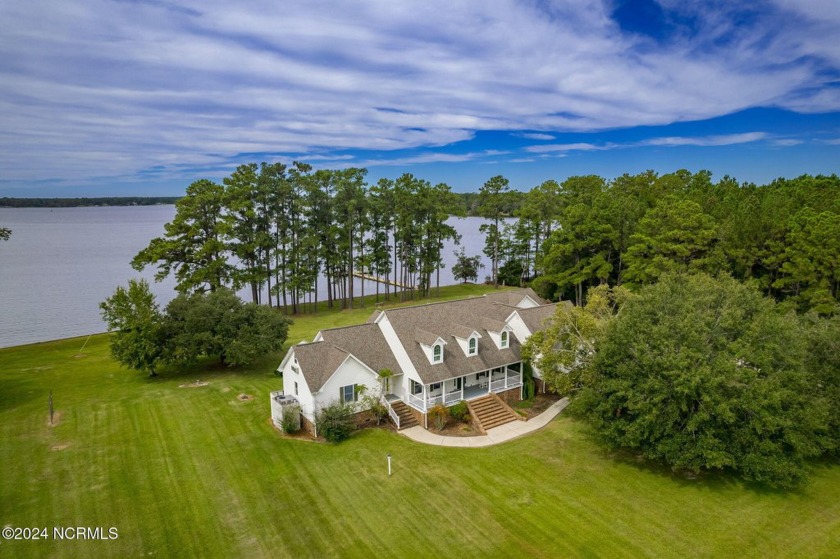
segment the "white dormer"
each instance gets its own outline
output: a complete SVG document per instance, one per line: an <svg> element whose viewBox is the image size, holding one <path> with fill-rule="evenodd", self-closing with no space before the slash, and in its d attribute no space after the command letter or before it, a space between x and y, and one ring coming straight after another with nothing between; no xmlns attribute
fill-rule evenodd
<svg viewBox="0 0 840 559"><path fill-rule="evenodd" d="M508 349L510 346L510 340L513 330L509 325L505 324L497 328L489 329L487 330L490 337L498 349Z"/></svg>
<svg viewBox="0 0 840 559"><path fill-rule="evenodd" d="M443 343L437 343L432 346L432 363L435 364L443 362Z"/></svg>
<svg viewBox="0 0 840 559"><path fill-rule="evenodd" d="M440 337L422 330L417 330L415 333L415 340L422 348L427 358L431 364L438 364L443 362L445 341Z"/></svg>
<svg viewBox="0 0 840 559"><path fill-rule="evenodd" d="M478 355L478 340L482 337L477 330L456 324L452 324L453 336L464 353L468 357Z"/></svg>

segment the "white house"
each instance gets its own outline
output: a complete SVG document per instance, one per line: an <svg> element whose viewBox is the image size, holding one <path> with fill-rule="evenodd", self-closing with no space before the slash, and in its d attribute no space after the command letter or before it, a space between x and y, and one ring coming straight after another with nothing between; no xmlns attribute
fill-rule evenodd
<svg viewBox="0 0 840 559"><path fill-rule="evenodd" d="M419 423L428 428L427 412L436 404L453 405L462 400L478 406L472 413L485 417L486 428L516 418L512 413L505 419L503 413L491 407L504 406L502 400L521 399L523 380L520 348L522 343L554 314L557 304L547 304L531 288L496 292L479 297L378 311L363 325L323 330L309 343L302 343L291 347L278 368L283 378L283 390L271 394L295 398L300 404L302 426L315 435L315 417L319 409L336 401L355 402L364 390L377 394L383 386L379 372L386 368L393 373L383 397L393 421L401 428ZM533 373L539 379L539 370Z"/></svg>

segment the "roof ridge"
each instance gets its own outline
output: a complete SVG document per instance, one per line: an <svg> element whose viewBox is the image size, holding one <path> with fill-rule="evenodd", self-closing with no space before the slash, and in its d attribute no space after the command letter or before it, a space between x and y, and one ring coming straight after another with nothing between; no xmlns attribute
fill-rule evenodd
<svg viewBox="0 0 840 559"><path fill-rule="evenodd" d="M380 312L384 313L395 311L414 309L436 305L449 304L459 302L475 300L484 297L484 295L479 295L464 298L440 301L434 301L413 305L409 305L401 307L397 307L389 309L385 309Z"/></svg>
<svg viewBox="0 0 840 559"><path fill-rule="evenodd" d="M338 330L356 328L366 326L375 326L374 323L365 322L365 323L341 326L337 326L320 330L319 329L319 333Z"/></svg>

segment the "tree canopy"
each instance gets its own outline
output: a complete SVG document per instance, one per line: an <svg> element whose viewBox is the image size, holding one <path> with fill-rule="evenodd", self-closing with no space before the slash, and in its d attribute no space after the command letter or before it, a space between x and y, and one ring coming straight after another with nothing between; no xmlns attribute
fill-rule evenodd
<svg viewBox="0 0 840 559"><path fill-rule="evenodd" d="M589 370L591 376L577 403L609 445L640 450L648 458L661 460L677 469L700 470L729 468L747 479L785 487L796 485L805 475L805 460L824 451L820 441L827 431L827 400L815 391L815 378L806 368L807 333L794 313L782 313L775 302L729 277L718 279L702 275L667 275L639 291L605 329Z"/></svg>
<svg viewBox="0 0 840 559"><path fill-rule="evenodd" d="M117 331L111 338L110 348L114 359L128 368L143 372L156 377L158 367L164 358L167 340L163 327L163 318L147 281L142 280L130 280L127 288L119 286L113 295L99 305L109 331Z"/></svg>
<svg viewBox="0 0 840 559"><path fill-rule="evenodd" d="M165 311L161 312L146 280L130 280L128 288L118 287L113 295L100 304L102 315L110 331L115 331L111 338L111 351L115 360L129 368L156 376L158 368L163 364L182 364L206 357L217 357L224 364L231 366L246 364L267 353L280 351L287 337L290 320L269 307L241 301L231 290L224 288L208 293L181 294L170 302Z"/></svg>

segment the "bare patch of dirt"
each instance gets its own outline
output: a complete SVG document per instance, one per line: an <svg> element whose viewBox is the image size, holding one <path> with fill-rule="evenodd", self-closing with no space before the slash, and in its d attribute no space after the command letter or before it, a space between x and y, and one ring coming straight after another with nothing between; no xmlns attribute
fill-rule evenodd
<svg viewBox="0 0 840 559"><path fill-rule="evenodd" d="M69 447L69 443L62 443L54 445L51 448L52 451L60 451L65 449Z"/></svg>
<svg viewBox="0 0 840 559"><path fill-rule="evenodd" d="M204 381L198 380L196 380L196 381L192 383L184 384L179 385L179 387L184 388L193 388L205 386L209 385L209 383Z"/></svg>
<svg viewBox="0 0 840 559"><path fill-rule="evenodd" d="M252 400L255 398L251 395L245 394L243 393L238 396L238 399L241 401L245 401Z"/></svg>
<svg viewBox="0 0 840 559"><path fill-rule="evenodd" d="M225 387L221 389L222 394L223 393L226 393L231 391L231 388L229 387Z"/></svg>
<svg viewBox="0 0 840 559"><path fill-rule="evenodd" d="M52 424L50 421L49 414L47 415L47 419L46 421L48 426L53 427L57 426L61 421L64 412L58 411L54 411L53 415Z"/></svg>

